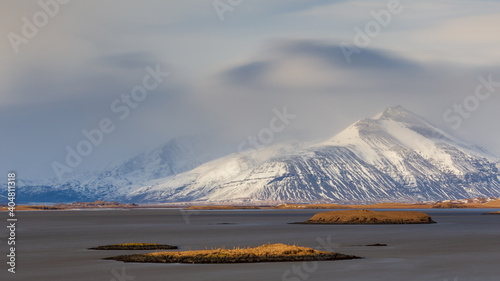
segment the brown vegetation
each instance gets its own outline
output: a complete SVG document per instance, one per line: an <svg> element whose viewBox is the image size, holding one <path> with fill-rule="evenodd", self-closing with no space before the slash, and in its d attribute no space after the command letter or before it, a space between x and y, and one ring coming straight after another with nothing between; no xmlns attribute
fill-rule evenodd
<svg viewBox="0 0 500 281"><path fill-rule="evenodd" d="M50 210L64 210L85 209L108 208L136 208L139 206L133 203L129 204L120 203L115 201L111 202L102 201L98 201L100 200L92 202L76 202L68 204L60 203L52 206L40 205L17 205L15 209L17 211ZM0 210L8 210L8 207L1 207Z"/></svg>
<svg viewBox="0 0 500 281"><path fill-rule="evenodd" d="M193 206L188 208L188 210L221 210L244 209L318 209L420 209L443 208L500 208L500 199L495 201L491 201L487 203L456 203L450 202L428 203L416 203L412 204L406 203L381 203L365 205L352 205L330 204L282 204L275 206L267 206L263 207L251 206L209 206L211 205L203 206Z"/></svg>
<svg viewBox="0 0 500 281"><path fill-rule="evenodd" d="M467 208L467 204L461 203L455 203L447 202L445 203L439 203L432 206L432 208L443 208L447 209L460 208Z"/></svg>
<svg viewBox="0 0 500 281"><path fill-rule="evenodd" d="M63 209L88 208L131 208L136 207L139 205L132 203L133 204L128 204L120 203L115 201L109 202L97 200L98 201L90 202L76 202L69 204L57 204L53 206L56 207Z"/></svg>
<svg viewBox="0 0 500 281"><path fill-rule="evenodd" d="M500 208L500 198L499 200L491 201L484 204L483 203L484 208Z"/></svg>
<svg viewBox="0 0 500 281"><path fill-rule="evenodd" d="M255 206L227 206L219 205L215 205L213 206L192 206L186 209L187 210L227 210L246 209L261 209L261 207Z"/></svg>
<svg viewBox="0 0 500 281"><path fill-rule="evenodd" d="M36 205L30 206L32 205L22 205L20 206L16 206L15 210L18 211L27 211L46 210L61 210L63 209L58 207L52 206ZM5 208L1 208L0 210L7 210L7 207L3 207Z"/></svg>
<svg viewBox="0 0 500 281"><path fill-rule="evenodd" d="M253 248L216 249L208 250L187 251L167 252L160 252L144 254L125 255L107 258L108 259L126 262L163 263L242 263L265 262L303 261L336 260L356 259L360 257L327 252L303 247L280 244L268 244Z"/></svg>
<svg viewBox="0 0 500 281"><path fill-rule="evenodd" d="M307 205L301 204L282 204L275 207L277 209L344 209L348 208L348 205L332 204L305 204Z"/></svg>
<svg viewBox="0 0 500 281"><path fill-rule="evenodd" d="M346 210L342 211L332 211L319 213L315 215L310 219L301 223L308 224L422 224L435 223L428 215L420 212L408 211L382 211L360 210Z"/></svg>
<svg viewBox="0 0 500 281"><path fill-rule="evenodd" d="M187 210L223 210L252 209L420 209L443 208L500 208L500 199L488 202L491 198L473 198L475 199L457 200L453 202L421 203L407 204L409 203L382 203L366 205L356 205L326 204L282 204L274 206L258 206L218 205L192 206L187 208ZM126 204L115 202L96 201L94 202L77 202L69 204L57 204L53 206L34 206L24 205L16 206L16 210L67 210L76 209L109 208L164 208L181 207L186 205L175 205L139 206L136 204ZM0 210L7 210L7 207L0 205Z"/></svg>
<svg viewBox="0 0 500 281"><path fill-rule="evenodd" d="M425 209L433 207L431 204L426 204L420 203L416 204L398 203L376 203L378 204L362 205L351 205L329 204L287 204L279 205L275 208L280 209Z"/></svg>

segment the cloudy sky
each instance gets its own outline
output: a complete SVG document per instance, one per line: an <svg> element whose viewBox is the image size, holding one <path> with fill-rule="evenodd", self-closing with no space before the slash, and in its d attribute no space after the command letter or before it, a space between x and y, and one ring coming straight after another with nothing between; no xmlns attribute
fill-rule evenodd
<svg viewBox="0 0 500 281"><path fill-rule="evenodd" d="M234 139L244 139L269 125L274 110L285 108L296 117L279 136L284 138L319 139L331 136L360 118L372 116L389 106L401 105L456 135L485 147L500 156L500 133L498 126L500 99L500 1L398 1L256 0L210 0L182 1L164 0L118 1L42 0L38 1L1 1L0 9L0 167L4 174L14 169L20 178L39 179L55 177L51 165L55 161L64 162L67 146L74 147L85 138L81 131L99 128L101 120L109 120L113 128L74 171L77 172L92 169L159 146L174 137L209 131L222 132ZM148 90L136 101L124 99L143 88L146 79ZM158 72L155 81L151 72Z"/></svg>

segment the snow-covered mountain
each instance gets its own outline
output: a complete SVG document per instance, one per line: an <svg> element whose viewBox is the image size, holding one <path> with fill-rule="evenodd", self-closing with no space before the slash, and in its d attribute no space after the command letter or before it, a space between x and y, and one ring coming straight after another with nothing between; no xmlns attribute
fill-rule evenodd
<svg viewBox="0 0 500 281"><path fill-rule="evenodd" d="M483 149L465 142L437 128L423 119L401 107L392 107L372 118L362 119L326 141L306 145L299 143L280 143L256 151L228 154L235 145L228 145L212 136L199 136L173 139L162 147L96 172L78 175L61 183L53 181L19 183L18 203L35 202L62 202L102 200L144 203L187 202L264 202L274 201L287 202L312 202L363 203L389 201L402 202L427 201L485 197L500 197L500 160Z"/></svg>
<svg viewBox="0 0 500 281"><path fill-rule="evenodd" d="M21 194L18 198L19 203L38 202L65 202L103 200L121 200L125 195L141 186L146 182L155 179L162 178L188 171L202 164L231 152L214 133L206 133L192 136L174 138L161 147L148 152L137 155L131 159L113 164L99 171L82 173L60 182L54 179L40 182L22 182L18 183Z"/></svg>
<svg viewBox="0 0 500 281"><path fill-rule="evenodd" d="M279 144L259 151L234 154L206 163L190 171L149 182L142 187L128 194L126 199L136 202L224 201L228 201L341 202L361 202L437 200L495 196L500 196L500 160L483 149L465 142L444 132L426 121L401 107L391 107L373 118L362 119L327 141L307 146L301 149L294 147L286 149L286 145Z"/></svg>

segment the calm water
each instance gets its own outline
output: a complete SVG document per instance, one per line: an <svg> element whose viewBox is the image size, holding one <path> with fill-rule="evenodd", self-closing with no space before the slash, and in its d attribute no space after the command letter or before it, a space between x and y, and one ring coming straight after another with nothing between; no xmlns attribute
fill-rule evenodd
<svg viewBox="0 0 500 281"><path fill-rule="evenodd" d="M306 220L319 210L225 211L132 210L97 211L18 212L18 261L16 274L7 273L5 264L0 274L1 280L16 280L67 281L90 280L116 281L193 280L294 280L407 280L444 281L459 280L500 281L500 216L481 215L490 210L424 210L439 223L431 225L294 225L286 223ZM269 263L214 265L168 264L134 264L100 260L100 258L132 252L126 251L92 251L86 249L94 246L128 242L150 242L177 245L183 250L209 247L255 246L267 243L294 243L319 249L326 246L340 253L357 255L366 258L361 260L319 262L315 263ZM4 226L0 235L2 255L6 261L6 232ZM383 242L389 247L374 247L358 246Z"/></svg>

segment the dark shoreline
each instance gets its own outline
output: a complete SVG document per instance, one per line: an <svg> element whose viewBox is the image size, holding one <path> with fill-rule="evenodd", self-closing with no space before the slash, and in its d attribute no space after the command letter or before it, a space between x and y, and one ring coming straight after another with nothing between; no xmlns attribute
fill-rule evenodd
<svg viewBox="0 0 500 281"><path fill-rule="evenodd" d="M212 259L210 258L176 258L154 257L148 256L141 254L125 255L103 258L103 260L113 260L128 263L170 263L193 264L221 264L244 263L287 262L319 261L349 260L358 259L364 259L361 257L336 253L329 253L331 254L326 254L314 256L297 256L291 257L287 256L269 257L232 257Z"/></svg>
<svg viewBox="0 0 500 281"><path fill-rule="evenodd" d="M380 223L374 222L362 222L342 223L334 223L328 222L330 223L316 222L299 222L287 223L290 224L297 224L318 225L405 225L412 224L416 225L427 224L434 224L438 223L434 221L432 222L396 222L390 223L384 222Z"/></svg>
<svg viewBox="0 0 500 281"><path fill-rule="evenodd" d="M114 245L107 245L89 248L89 250L168 250L179 249L177 248L179 247L170 245L162 244L156 244L138 245L116 244Z"/></svg>

